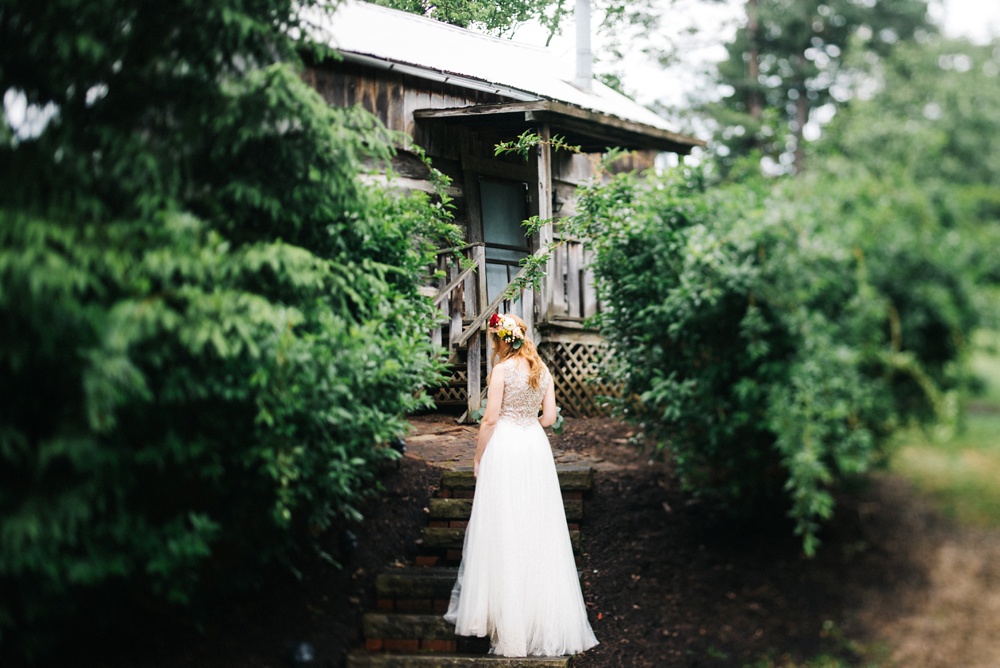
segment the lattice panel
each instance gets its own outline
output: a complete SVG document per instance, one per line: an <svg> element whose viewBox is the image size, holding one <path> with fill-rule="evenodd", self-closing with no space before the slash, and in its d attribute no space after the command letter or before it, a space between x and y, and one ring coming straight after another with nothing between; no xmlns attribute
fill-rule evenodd
<svg viewBox="0 0 1000 668"><path fill-rule="evenodd" d="M606 354L607 347L603 344L583 343L547 342L540 345L539 352L554 377L557 403L562 409L563 415L570 417L581 417L606 415L607 411L601 407L598 398L602 396L613 396L617 393L612 386L598 381L597 370L601 356ZM464 366L453 369L448 384L437 388L434 393L434 401L440 405L467 404L467 374Z"/></svg>
<svg viewBox="0 0 1000 668"><path fill-rule="evenodd" d="M467 401L467 374L465 366L454 369L449 378L449 383L436 389L433 396L434 400L437 404L465 404Z"/></svg>
<svg viewBox="0 0 1000 668"><path fill-rule="evenodd" d="M599 382L597 374L598 365L602 355L606 354L607 346L603 344L556 342L546 342L540 346L539 352L555 379L556 400L565 416L580 417L604 415L608 412L599 405L598 396L613 396L617 393L612 386Z"/></svg>

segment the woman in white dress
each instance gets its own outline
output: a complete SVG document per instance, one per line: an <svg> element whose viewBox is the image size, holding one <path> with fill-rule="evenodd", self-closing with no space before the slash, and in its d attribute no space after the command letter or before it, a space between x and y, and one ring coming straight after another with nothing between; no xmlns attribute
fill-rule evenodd
<svg viewBox="0 0 1000 668"><path fill-rule="evenodd" d="M489 382L487 402L478 437L473 469L477 479L472 510L464 541L463 556L445 619L455 624L457 635L490 636L492 654L515 657L572 655L598 644L587 618L552 453L543 427L552 426L557 416L552 378L527 335L525 323L514 315L493 315L488 326L494 347L494 366Z"/></svg>

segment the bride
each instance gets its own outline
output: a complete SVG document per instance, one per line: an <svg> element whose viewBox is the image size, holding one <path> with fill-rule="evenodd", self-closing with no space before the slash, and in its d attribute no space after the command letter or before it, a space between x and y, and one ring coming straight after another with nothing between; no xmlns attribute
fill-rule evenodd
<svg viewBox="0 0 1000 668"><path fill-rule="evenodd" d="M492 654L512 657L569 655L584 651L598 643L588 621L571 544L556 469L544 427L553 425L557 416L552 378L526 334L526 324L515 315L492 315L488 330L494 346L494 367L489 381L487 403L478 438L473 468L477 479L472 510L464 541L463 555L445 619L455 625L457 635L490 636Z"/></svg>

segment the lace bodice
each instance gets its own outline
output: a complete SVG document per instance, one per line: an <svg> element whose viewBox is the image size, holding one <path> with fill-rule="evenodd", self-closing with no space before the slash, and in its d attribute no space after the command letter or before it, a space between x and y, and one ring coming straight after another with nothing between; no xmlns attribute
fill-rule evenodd
<svg viewBox="0 0 1000 668"><path fill-rule="evenodd" d="M538 420L539 410L547 385L551 380L548 370L543 368L537 389L531 388L528 381L529 375L527 369L522 370L515 359L505 361L500 365L505 369L504 382L504 391L499 416L501 420L510 420L521 426L530 426Z"/></svg>

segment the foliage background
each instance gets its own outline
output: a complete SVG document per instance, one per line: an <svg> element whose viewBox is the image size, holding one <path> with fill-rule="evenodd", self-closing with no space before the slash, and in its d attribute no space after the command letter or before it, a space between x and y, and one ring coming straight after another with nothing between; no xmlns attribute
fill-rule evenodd
<svg viewBox="0 0 1000 668"><path fill-rule="evenodd" d="M445 201L418 194L406 198L364 186L358 178L366 161L382 166L403 138L392 136L361 110L331 108L298 77L300 50L326 55L298 38L292 2L267 0L240 5L201 0L172 3L61 0L53 3L7 2L0 11L0 88L39 122L15 124L9 114L0 132L0 497L0 654L30 656L55 648L60 623L112 625L137 612L160 615L229 587L253 585L263 563L293 563L329 527L358 519L357 501L377 488L377 467L396 453L384 445L404 432L402 414L425 402L418 390L439 376L440 362L425 333L436 315L418 291L437 240L455 236Z"/></svg>
<svg viewBox="0 0 1000 668"><path fill-rule="evenodd" d="M963 262L975 249L958 236L941 243L942 228L932 199L914 187L898 189L844 163L838 173L816 173L784 181L746 179L738 184L709 184L703 171L680 169L664 177L621 175L585 190L578 216L567 223L594 244L602 309L596 320L611 346L609 379L624 389L614 404L617 413L639 424L676 466L689 491L740 513L755 513L778 504L787 509L808 555L816 551L822 522L832 516L835 490L886 460L889 434L910 421L954 423L965 380L965 342L978 317L973 300L973 281Z"/></svg>

